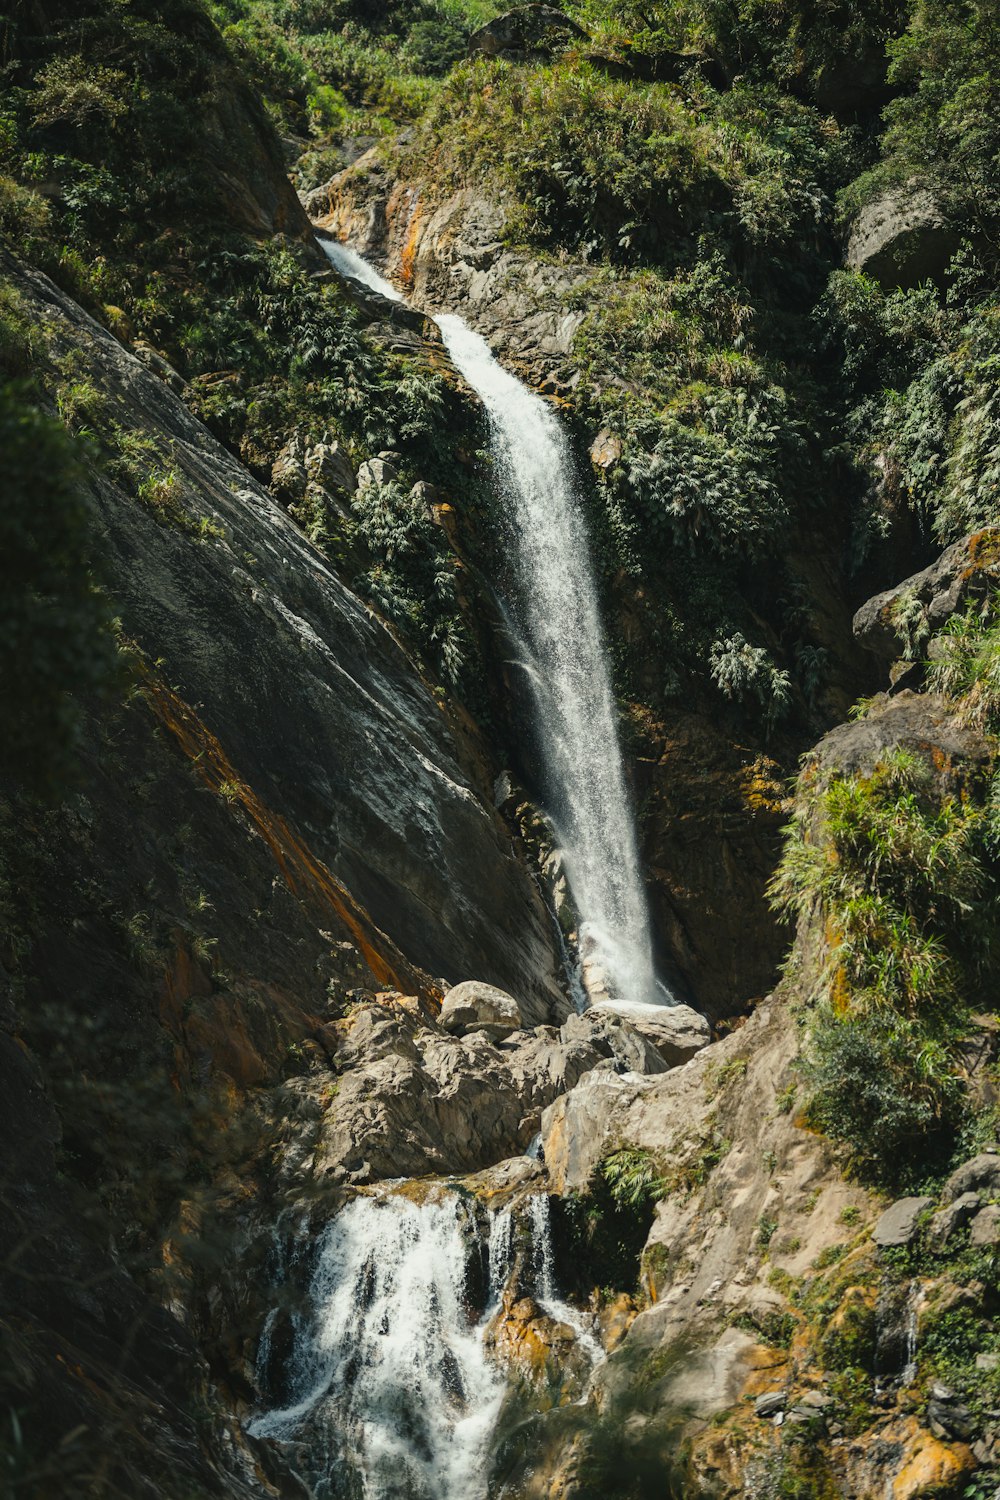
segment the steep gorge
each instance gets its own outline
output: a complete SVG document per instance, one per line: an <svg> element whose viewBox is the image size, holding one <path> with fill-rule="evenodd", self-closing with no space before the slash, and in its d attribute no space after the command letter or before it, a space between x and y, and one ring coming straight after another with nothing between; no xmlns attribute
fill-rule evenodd
<svg viewBox="0 0 1000 1500"><path fill-rule="evenodd" d="M75 781L44 802L4 763L2 1088L2 1473L12 1495L550 1497L984 1494L995 1468L996 1033L989 998L995 893L992 659L997 520L982 497L948 500L969 530L923 573L934 539L892 515L853 573L845 549L864 522L828 502L861 471L794 428L820 408L814 349L791 359L788 432L741 333L653 417L630 343L644 319L676 338L656 269L618 274L572 241L573 200L555 252L525 240L488 171L475 189L421 178L404 130L338 173L304 200L313 219L381 263L411 305L331 275L311 241L259 102L199 7L135 8L135 34L98 5L28 9L10 51L15 79L0 325L6 400L70 431L94 572L112 615L116 679L68 694ZM587 568L564 571L594 641L578 655L597 697L572 726L594 731L554 782L543 734L532 751L496 479L505 452L536 424L557 458L521 523L538 543L548 493L582 510L604 621L593 611ZM678 1005L649 1016L596 1005L577 1015L565 966L585 888L559 786L610 777L618 808L595 823L598 873L628 842L628 801L638 804L660 972L718 1023ZM196 13L214 102L196 150L210 168L203 199L184 188L163 224L157 109L183 103L185 29ZM549 69L570 91L600 63L524 40L517 23L482 100ZM642 292L618 333L621 375L596 370L594 320L636 293ZM513 427L498 439L450 361L510 400ZM988 432L986 397L968 397L947 472ZM108 202L136 165L153 217L141 229ZM935 292L925 289L891 312L924 350ZM739 476L683 446L687 419L707 451L721 429ZM446 316L443 346L425 312L467 318L525 390ZM732 284L698 268L722 318L740 319ZM872 463L887 487L909 453L905 431ZM134 151L114 134L131 69ZM18 637L28 669L46 673L42 632ZM770 900L797 924L791 957L764 892L778 866ZM800 307L760 341L805 337ZM528 584L543 627L563 596ZM108 129L107 179L83 170ZM782 780L816 737L790 804ZM848 432L847 394L839 385L829 428ZM672 109L700 87L655 82ZM13 679L11 724L33 722ZM893 682L845 723L849 701ZM766 444L787 441L778 482ZM820 503L800 492L811 459Z"/></svg>

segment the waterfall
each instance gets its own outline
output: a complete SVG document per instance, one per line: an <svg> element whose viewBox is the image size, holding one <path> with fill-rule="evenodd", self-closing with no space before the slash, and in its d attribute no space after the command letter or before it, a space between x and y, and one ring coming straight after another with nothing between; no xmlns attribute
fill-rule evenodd
<svg viewBox="0 0 1000 1500"><path fill-rule="evenodd" d="M641 1004L661 1003L672 998L655 977L647 906L617 730L616 712L587 538L569 444L553 408L499 365L486 342L455 315L438 315L436 321L453 364L480 397L489 420L496 477L512 538L517 588L510 616L531 698L543 762L546 804L563 853L566 874L580 921L579 941L585 987L591 998L612 998ZM401 295L357 254L341 244L320 241L336 270L399 302Z"/></svg>
<svg viewBox="0 0 1000 1500"><path fill-rule="evenodd" d="M907 1314L905 1332L905 1362L901 1377L903 1386L911 1384L916 1378L918 1367L917 1360L919 1319L920 1309L925 1298L924 1287L915 1279L910 1282L907 1292Z"/></svg>
<svg viewBox="0 0 1000 1500"><path fill-rule="evenodd" d="M485 1500L489 1445L505 1392L504 1373L487 1357L485 1333L500 1308L504 1290L519 1262L510 1207L488 1214L488 1233L481 1238L475 1213L457 1193L446 1191L438 1199L418 1204L397 1192L356 1197L339 1212L323 1234L308 1290L307 1307L293 1316L287 1404L254 1417L246 1426L252 1436L308 1443L316 1500L359 1494L366 1500ZM570 1324L594 1364L603 1352L575 1309L560 1298L555 1282L547 1196L535 1195L528 1202L529 1249L526 1280L542 1310L558 1322ZM480 1257L489 1281L478 1318L469 1308L469 1269ZM257 1367L266 1378L274 1344L276 1319L272 1312L264 1322Z"/></svg>
<svg viewBox="0 0 1000 1500"><path fill-rule="evenodd" d="M485 1357L481 1325L471 1323L464 1302L469 1227L457 1196L418 1206L400 1195L356 1198L337 1215L326 1232L309 1288L310 1318L296 1332L291 1361L292 1399L287 1406L256 1417L247 1427L252 1436L290 1439L308 1432L328 1473L316 1486L316 1495L338 1494L344 1471L361 1476L365 1500L479 1500L484 1493L486 1448L503 1395L503 1376Z"/></svg>
<svg viewBox="0 0 1000 1500"><path fill-rule="evenodd" d="M598 1341L583 1322L577 1310L560 1296L556 1284L551 1229L550 1200L546 1194L537 1194L529 1200L536 1293L536 1299L544 1311L557 1322L567 1324L572 1327L579 1343L586 1351L592 1364L603 1358L603 1351Z"/></svg>

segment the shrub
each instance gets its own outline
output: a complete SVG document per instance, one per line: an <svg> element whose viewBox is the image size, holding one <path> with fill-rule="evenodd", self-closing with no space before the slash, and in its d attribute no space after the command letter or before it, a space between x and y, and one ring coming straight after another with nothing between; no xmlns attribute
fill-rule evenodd
<svg viewBox="0 0 1000 1500"><path fill-rule="evenodd" d="M601 1162L600 1171L611 1192L612 1199L619 1209L637 1208L664 1195L666 1182L650 1152L637 1148L625 1148L612 1153Z"/></svg>
<svg viewBox="0 0 1000 1500"><path fill-rule="evenodd" d="M30 99L30 108L35 124L43 127L61 124L80 130L97 119L111 124L118 121L128 112L129 77L125 72L104 66L78 53L54 58L38 71Z"/></svg>
<svg viewBox="0 0 1000 1500"><path fill-rule="evenodd" d="M713 645L710 658L711 676L725 696L740 701L755 698L764 710L765 721L769 726L780 719L790 704L790 678L788 672L778 669L765 649L753 646L738 632L730 638L718 641Z"/></svg>
<svg viewBox="0 0 1000 1500"><path fill-rule="evenodd" d="M579 60L525 71L501 61L478 60L457 67L431 108L409 155L424 176L429 157L437 162L439 184L494 177L513 191L521 208L516 231L545 244L568 244L584 254L599 252L620 261L663 251L664 237L674 241L689 231L723 195L721 179L709 162L709 138L675 92L659 85L637 87L614 81Z"/></svg>
<svg viewBox="0 0 1000 1500"><path fill-rule="evenodd" d="M990 919L981 919L977 902L986 884L990 821L982 807L942 792L923 758L898 750L884 756L867 775L805 772L798 811L786 834L784 855L769 892L776 910L821 922L828 942L818 999L810 1013L802 1068L811 1092L807 1112L819 1127L849 1146L859 1167L891 1183L914 1169L914 1148L932 1152L948 1143L957 1123L961 1096L960 1047L966 1029L965 982L990 947Z"/></svg>
<svg viewBox="0 0 1000 1500"><path fill-rule="evenodd" d="M12 177L0 176L0 233L16 250L30 249L32 242L44 233L50 223L51 215L48 203L38 193L17 183Z"/></svg>
<svg viewBox="0 0 1000 1500"><path fill-rule="evenodd" d="M995 596L984 609L971 608L963 614L955 614L935 637L933 655L927 666L928 686L959 701L963 718L966 722L993 733L1000 729L1000 596Z"/></svg>
<svg viewBox="0 0 1000 1500"><path fill-rule="evenodd" d="M910 1175L918 1180L931 1166L931 1152L946 1149L958 1119L962 1088L956 1069L956 1052L944 1041L933 1041L918 1022L879 1014L838 1013L828 1004L822 1004L810 1020L808 1053L802 1067L810 1091L809 1116L817 1127L849 1147L857 1164L877 1179L893 1185Z"/></svg>

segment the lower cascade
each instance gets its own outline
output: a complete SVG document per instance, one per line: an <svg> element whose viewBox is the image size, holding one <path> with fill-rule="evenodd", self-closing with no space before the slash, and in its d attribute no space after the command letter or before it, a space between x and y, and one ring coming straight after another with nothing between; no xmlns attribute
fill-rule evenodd
<svg viewBox="0 0 1000 1500"><path fill-rule="evenodd" d="M501 366L484 340L455 315L439 315L435 319L452 362L483 402L490 426L495 474L512 543L517 583L510 619L533 708L544 768L546 802L564 858L567 877L580 920L579 942L584 989L591 1000L617 999L636 1004L670 1003L672 997L655 975L648 912L617 729L615 704L573 457L565 434L552 407ZM336 269L397 302L401 295L350 248L324 239L320 244Z"/></svg>
<svg viewBox="0 0 1000 1500"><path fill-rule="evenodd" d="M284 1363L285 1403L249 1421L251 1436L306 1444L312 1489L319 1500L358 1496L375 1500L481 1500L487 1491L489 1447L506 1392L505 1373L490 1355L489 1331L512 1276L521 1295L526 1281L538 1307L555 1322L569 1325L592 1365L602 1354L599 1344L555 1287L547 1195L533 1195L518 1223L511 1208L478 1212L453 1190L419 1204L390 1187L352 1200L332 1220L319 1243L304 1310L293 1314L289 1355L283 1362L275 1357L275 1314L270 1315L257 1357L262 1383L274 1382L274 1364ZM531 1237L520 1265L516 1236Z"/></svg>

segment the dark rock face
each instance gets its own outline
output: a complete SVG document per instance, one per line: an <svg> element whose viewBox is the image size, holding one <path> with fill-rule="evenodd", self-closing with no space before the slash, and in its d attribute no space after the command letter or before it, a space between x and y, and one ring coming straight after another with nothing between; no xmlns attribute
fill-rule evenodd
<svg viewBox="0 0 1000 1500"><path fill-rule="evenodd" d="M228 223L255 236L280 234L305 243L307 254L321 265L321 256L315 248L311 228L287 176L278 139L257 95L245 83L233 81L231 88L217 91L211 107L201 117L206 165L219 205Z"/></svg>
<svg viewBox="0 0 1000 1500"><path fill-rule="evenodd" d="M942 1196L946 1203L953 1204L968 1195L980 1192L990 1196L1000 1193L1000 1153L983 1153L962 1164L947 1180Z"/></svg>
<svg viewBox="0 0 1000 1500"><path fill-rule="evenodd" d="M947 548L935 563L867 601L855 614L853 627L856 638L869 650L888 661L913 654L956 613L993 592L1000 582L1000 530L989 528L959 540Z"/></svg>
<svg viewBox="0 0 1000 1500"><path fill-rule="evenodd" d="M886 62L881 46L864 44L853 54L848 52L827 61L815 81L813 94L818 107L841 118L855 118L875 115L888 101L892 94L886 80Z"/></svg>
<svg viewBox="0 0 1000 1500"><path fill-rule="evenodd" d="M271 850L240 809L208 790L140 696L120 712L89 721L79 747L79 787L69 806L47 823L31 808L12 820L6 799L1 813L3 846L33 849L19 899L30 915L31 954L0 975L0 1311L4 1326L0 1402L18 1412L51 1494L110 1493L146 1500L261 1496L228 1391L221 1399L208 1366L219 1368L216 1332L232 1344L247 1336L245 1303L225 1283L234 1240L228 1232L205 1244L208 1287L196 1285L181 1246L219 1190L208 1182L221 1169L238 1172L244 1201L254 1180L261 1135L240 1109L247 1092L267 1090L295 1059L312 1053L330 989L374 983L359 953L338 932L334 913L284 881ZM202 1290L211 1298L218 1317L205 1318ZM175 1213L181 1217L174 1246L168 1240Z"/></svg>
<svg viewBox="0 0 1000 1500"><path fill-rule="evenodd" d="M532 1023L563 1015L548 917L491 803L492 766L471 730L454 727L397 641L334 576L265 490L194 420L173 391L45 279L2 261L57 357L67 352L108 401L119 424L150 439L158 459L177 473L185 524L175 524L101 473L93 475L88 495L98 522L100 563L117 613L148 664L130 707L93 716L80 749L81 789L49 838L34 811L14 827L0 798L4 844L34 850L38 886L28 894L31 952L11 982L0 968L0 1302L6 1335L0 1401L31 1416L31 1432L53 1452L74 1427L101 1436L101 1456L85 1441L59 1454L54 1484L147 1497L273 1494L232 1414L249 1395L253 1284L266 1270L236 1260L232 1237L246 1234L268 1135L268 1092L314 1066L329 1076L330 1019L354 988L370 994L387 984L427 993L433 974L479 973L515 989ZM226 1221L224 1255L199 1271L185 1260L185 1243L199 1239L204 1198ZM572 1065L547 1077L545 1099L576 1079ZM52 1041L73 1037L76 1056L59 1061ZM569 1047L580 1066L600 1060L596 1049ZM234 1384L219 1396L218 1371Z"/></svg>
<svg viewBox="0 0 1000 1500"><path fill-rule="evenodd" d="M928 279L940 282L960 240L956 232L946 224L930 192L919 189L887 191L860 211L851 230L846 255L846 263L850 269L863 272L888 289L913 287Z"/></svg>
<svg viewBox="0 0 1000 1500"><path fill-rule="evenodd" d="M528 4L493 19L473 33L469 40L469 54L481 53L490 56L508 56L521 60L548 56L555 49L575 39L586 38L587 34L583 28L560 10L544 4Z"/></svg>
<svg viewBox="0 0 1000 1500"><path fill-rule="evenodd" d="M179 699L193 706L240 782L289 825L411 962L453 981L470 972L517 992L529 1022L567 1012L555 983L556 961L549 921L531 879L515 859L491 800L490 773L481 744L449 723L426 684L389 632L338 580L274 501L162 384L43 277L14 273L30 304L55 339L84 353L95 385L109 393L125 423L149 435L182 478L184 507L225 533L199 542L102 477L93 487L105 577L126 630L162 667Z"/></svg>

